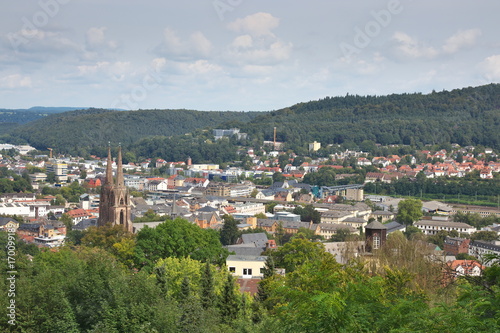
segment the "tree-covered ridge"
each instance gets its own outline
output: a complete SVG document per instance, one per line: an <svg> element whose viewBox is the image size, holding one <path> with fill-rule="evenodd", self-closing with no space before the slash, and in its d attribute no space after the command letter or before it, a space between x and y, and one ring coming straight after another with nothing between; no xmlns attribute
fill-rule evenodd
<svg viewBox="0 0 500 333"><path fill-rule="evenodd" d="M69 111L73 111L82 108L66 107L45 107L37 106L26 109L10 109L0 108L0 124L6 123L17 124L24 124L44 117L50 114L65 112Z"/></svg>
<svg viewBox="0 0 500 333"><path fill-rule="evenodd" d="M348 95L344 97L328 97L321 100L302 103L273 112L230 112L181 110L157 110L117 111L94 109L67 112L48 116L13 129L3 136L4 141L15 142L24 141L40 149L51 147L59 152L83 155L90 152L101 155L97 150L112 142L121 142L124 146L134 150L133 145L144 139L138 146L163 141L162 150L170 151L179 146L180 137L187 133L197 133L193 139L201 144L213 138L210 129L236 127L249 134L247 143L253 146L260 146L263 140L273 140L273 127L277 127L277 139L299 155L307 152L306 145L315 140L321 142L324 147L330 144L360 145L364 141L385 145L398 144L417 146L429 144L457 143L462 146L479 145L500 148L500 134L497 129L500 124L500 84L491 84L483 86L428 94L396 94L385 96L368 96ZM169 155L157 153L158 149L153 149L149 155L169 159ZM136 150L135 155L143 157L144 150ZM236 141L231 141L232 151L236 150ZM208 132L196 131L207 128Z"/></svg>
<svg viewBox="0 0 500 333"><path fill-rule="evenodd" d="M491 84L485 86L426 94L396 94L385 96L362 96L328 97L322 100L299 104L284 109L262 114L245 126L242 126L242 130L251 134L263 135L264 139L272 139L273 127L278 128L278 140L294 145L299 145L316 140L325 144L334 143L342 143L351 141L358 144L365 140L370 140L382 144L405 144L455 142L461 145L481 144L499 148L500 139L496 129L500 122L500 84Z"/></svg>
<svg viewBox="0 0 500 333"><path fill-rule="evenodd" d="M184 134L199 128L214 127L228 121L235 121L248 122L256 116L256 112L219 112L184 110L158 110L116 111L101 109L89 109L67 112L48 116L44 118L16 128L10 135L24 140L40 149L49 147L57 149L62 152L68 152L80 147L88 148L102 146L106 146L108 141L115 142L120 142L126 146L148 136L171 136Z"/></svg>

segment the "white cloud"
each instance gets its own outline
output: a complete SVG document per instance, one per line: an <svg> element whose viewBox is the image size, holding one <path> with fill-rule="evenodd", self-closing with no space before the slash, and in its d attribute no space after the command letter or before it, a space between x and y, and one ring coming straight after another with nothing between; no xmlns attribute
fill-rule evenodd
<svg viewBox="0 0 500 333"><path fill-rule="evenodd" d="M235 40L231 45L229 51L229 60L239 64L248 64L269 65L278 63L289 59L292 49L292 44L277 40L270 41L266 40L261 40L252 47L247 47L247 45L242 45L240 40ZM233 46L238 44L238 47Z"/></svg>
<svg viewBox="0 0 500 333"><path fill-rule="evenodd" d="M340 58L336 65L336 69L345 73L356 73L362 75L372 75L378 73L385 68L386 64L386 58L382 56L380 52L374 52L373 54L364 56L363 58L359 56L345 57Z"/></svg>
<svg viewBox="0 0 500 333"><path fill-rule="evenodd" d="M93 46L101 45L105 43L105 33L106 27L102 27L98 28L96 27L92 27L87 31L86 36L86 40L88 45Z"/></svg>
<svg viewBox="0 0 500 333"><path fill-rule="evenodd" d="M228 24L228 28L233 31L246 33L253 36L274 35L271 31L279 25L279 19L275 17L268 13L260 12L255 14L247 16L243 18L238 19Z"/></svg>
<svg viewBox="0 0 500 333"><path fill-rule="evenodd" d="M88 65L83 65L77 66L78 73L74 76L91 80L96 80L100 78L110 78L115 81L122 81L126 76L129 72L131 66L130 62L123 62L119 61L115 62L101 61L94 64Z"/></svg>
<svg viewBox="0 0 500 333"><path fill-rule="evenodd" d="M165 28L164 31L164 41L169 49L176 50L180 49L182 47L182 43L177 34L175 31L169 28Z"/></svg>
<svg viewBox="0 0 500 333"><path fill-rule="evenodd" d="M432 58L436 57L439 53L435 48L428 46L414 38L402 32L396 32L393 36L393 38L398 44L397 48L403 55L414 58Z"/></svg>
<svg viewBox="0 0 500 333"><path fill-rule="evenodd" d="M453 53L457 52L461 48L473 46L475 44L476 40L481 34L481 29L470 29L468 30L460 31L455 34L447 39L443 47L443 51L447 53Z"/></svg>
<svg viewBox="0 0 500 333"><path fill-rule="evenodd" d="M112 52L117 50L118 46L117 41L109 40L106 35L107 27L92 27L88 29L85 35L85 46L86 52L83 56L88 60L93 60L101 58L108 52Z"/></svg>
<svg viewBox="0 0 500 333"><path fill-rule="evenodd" d="M241 19L238 19L228 24L228 28L233 31L245 33L234 38L228 49L228 61L242 66L253 65L271 65L279 63L289 59L294 45L290 42L282 41L271 31L279 25L279 20L268 13L257 13Z"/></svg>
<svg viewBox="0 0 500 333"><path fill-rule="evenodd" d="M480 65L482 71L485 78L490 81L496 81L500 80L500 55L492 55L494 56L487 57Z"/></svg>
<svg viewBox="0 0 500 333"><path fill-rule="evenodd" d="M81 46L71 40L58 31L36 29L30 30L26 29L22 29L16 32L8 34L6 38L6 44L7 48L4 52L8 54L10 58L14 59L17 61L23 60L37 62L42 62L51 57L59 59L66 54L71 53L79 52L82 50Z"/></svg>
<svg viewBox="0 0 500 333"><path fill-rule="evenodd" d="M231 45L236 48L249 48L253 46L253 40L251 36L249 35L243 35L236 37L233 41Z"/></svg>
<svg viewBox="0 0 500 333"><path fill-rule="evenodd" d="M396 48L403 56L414 58L432 59L445 54L453 54L464 48L473 46L481 34L481 29L470 29L468 30L460 30L445 40L445 42L439 47L430 46L407 34L402 32L398 32L394 33L393 38L397 45Z"/></svg>
<svg viewBox="0 0 500 333"><path fill-rule="evenodd" d="M206 60L197 60L197 61L189 63L180 63L178 64L178 68L186 73L191 74L199 75L215 73L216 72L222 72L222 67L218 65L211 63Z"/></svg>
<svg viewBox="0 0 500 333"><path fill-rule="evenodd" d="M22 88L31 88L32 86L31 76L25 76L18 74L13 74L7 76L0 79L0 87L3 88L9 89Z"/></svg>
<svg viewBox="0 0 500 333"><path fill-rule="evenodd" d="M193 49L194 50L199 54L204 56L208 56L211 52L212 46L211 42L200 32L196 32L191 35L190 39L190 43Z"/></svg>
<svg viewBox="0 0 500 333"><path fill-rule="evenodd" d="M178 35L176 31L168 27L164 29L164 38L161 44L156 49L156 51L159 55L172 57L178 59L185 59L190 60L194 59L207 58L210 56L213 47L211 41L201 32L197 31L191 34L186 40L182 40Z"/></svg>

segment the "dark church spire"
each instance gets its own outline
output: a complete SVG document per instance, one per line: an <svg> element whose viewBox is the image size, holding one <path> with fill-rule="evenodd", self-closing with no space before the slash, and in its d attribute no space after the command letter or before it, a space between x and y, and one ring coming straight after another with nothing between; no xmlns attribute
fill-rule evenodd
<svg viewBox="0 0 500 333"><path fill-rule="evenodd" d="M118 149L117 168L117 181L116 183L117 187L123 187L125 186L124 183L123 168L122 163L122 154L121 147L120 145Z"/></svg>
<svg viewBox="0 0 500 333"><path fill-rule="evenodd" d="M104 185L112 186L113 184L112 162L111 152L111 148L112 147L108 146L108 153L106 170L105 183Z"/></svg>
<svg viewBox="0 0 500 333"><path fill-rule="evenodd" d="M108 154L106 172L106 179L104 185L101 189L98 226L103 226L110 222L113 225L120 225L130 232L133 232L131 217L130 195L124 183L124 179L122 161L122 154L121 147L118 148L116 180L116 182L113 182L111 150L109 146L108 150Z"/></svg>

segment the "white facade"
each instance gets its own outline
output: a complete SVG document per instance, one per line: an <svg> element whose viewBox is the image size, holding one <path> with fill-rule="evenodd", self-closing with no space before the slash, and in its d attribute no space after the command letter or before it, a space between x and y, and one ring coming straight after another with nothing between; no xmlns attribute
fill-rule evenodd
<svg viewBox="0 0 500 333"><path fill-rule="evenodd" d="M226 260L226 264L230 273L234 276L244 278L263 278L263 271L265 267L265 263L267 258L266 256L247 256L229 255Z"/></svg>
<svg viewBox="0 0 500 333"><path fill-rule="evenodd" d="M230 196L233 197L249 197L251 193L255 187L250 186L246 185L235 185L230 187Z"/></svg>
<svg viewBox="0 0 500 333"><path fill-rule="evenodd" d="M126 186L130 188L133 189L140 191L144 190L145 179L138 176L126 176L124 180L125 187Z"/></svg>
<svg viewBox="0 0 500 333"><path fill-rule="evenodd" d="M496 243L491 243L484 241L474 241L469 244L469 249L468 254L477 258L483 261L484 266L491 266L491 263L485 262L484 261L484 256L488 254L496 255L500 256L500 245L494 244Z"/></svg>
<svg viewBox="0 0 500 333"><path fill-rule="evenodd" d="M31 216L30 215L30 206L26 205L27 204L15 203L1 203L0 206L0 214L11 215Z"/></svg>
<svg viewBox="0 0 500 333"><path fill-rule="evenodd" d="M464 233L471 234L477 231L477 229L465 223L457 222L433 221L419 221L413 225L418 228L426 235L432 235L436 234L441 230L450 232L451 231L456 231L460 233Z"/></svg>
<svg viewBox="0 0 500 333"><path fill-rule="evenodd" d="M265 213L265 205L261 203L248 203L244 204L237 204L233 205L237 213L242 214L249 214L253 216L253 215L261 213Z"/></svg>

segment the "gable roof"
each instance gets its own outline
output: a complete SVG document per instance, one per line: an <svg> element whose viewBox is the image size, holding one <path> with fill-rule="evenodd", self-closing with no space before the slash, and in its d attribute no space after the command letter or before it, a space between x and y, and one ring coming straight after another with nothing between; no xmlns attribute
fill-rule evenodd
<svg viewBox="0 0 500 333"><path fill-rule="evenodd" d="M0 217L0 226L3 226L12 221L19 224L20 223L16 220L12 218L8 217Z"/></svg>
<svg viewBox="0 0 500 333"><path fill-rule="evenodd" d="M197 210L197 212L210 212L208 213L216 212L219 210L210 206L206 206L204 207L203 207Z"/></svg>
<svg viewBox="0 0 500 333"><path fill-rule="evenodd" d="M92 226L97 226L97 219L84 219L77 224L73 226L73 230L84 230Z"/></svg>
<svg viewBox="0 0 500 333"><path fill-rule="evenodd" d="M266 233L250 233L248 234L243 234L241 235L241 239L243 244L255 244L255 246L261 247L265 247L268 240Z"/></svg>
<svg viewBox="0 0 500 333"><path fill-rule="evenodd" d="M384 224L387 228L387 232L390 233L396 231L405 229L405 227L404 225L399 223L395 221L391 222Z"/></svg>

